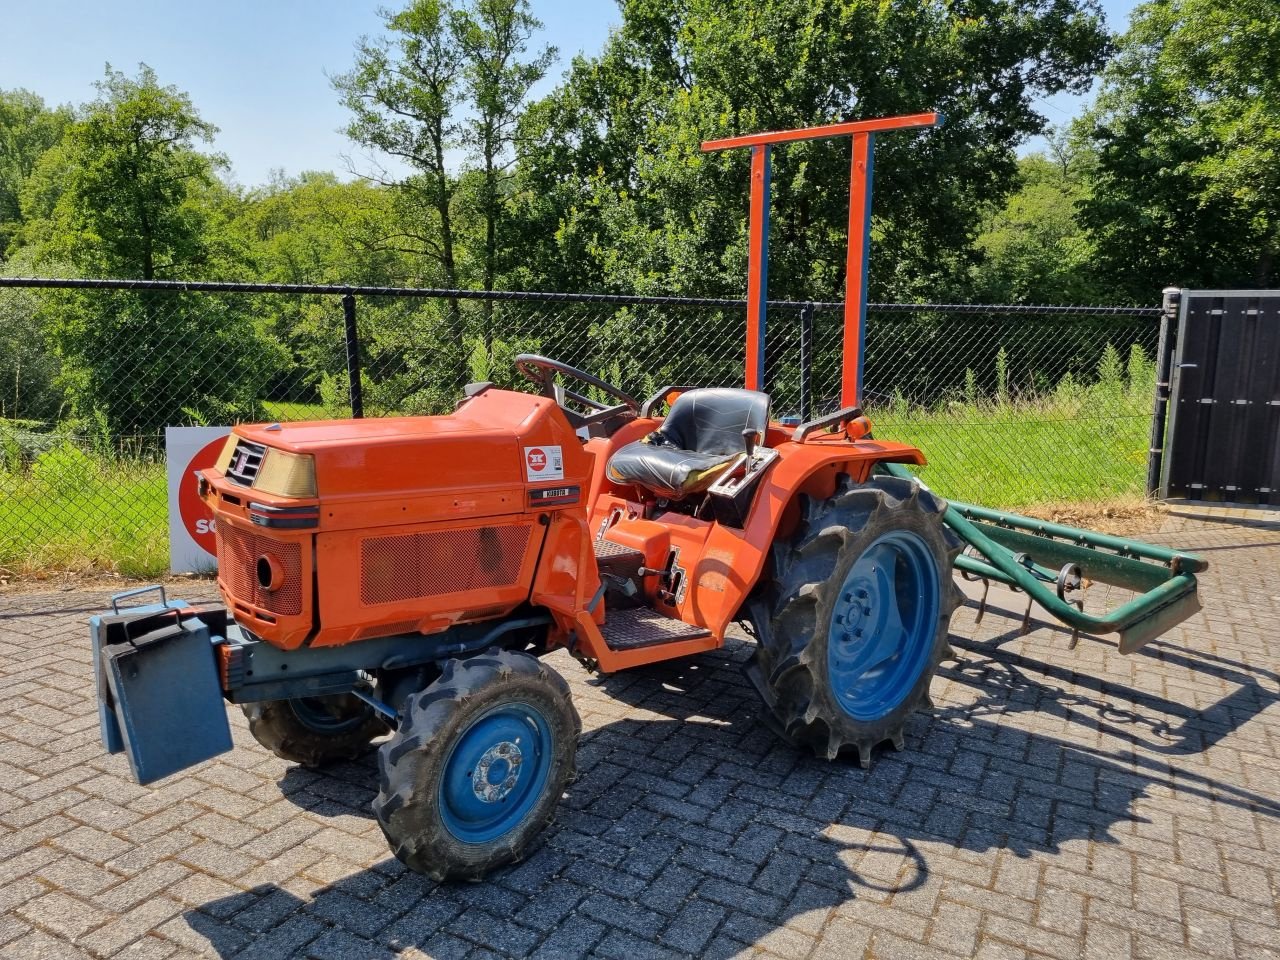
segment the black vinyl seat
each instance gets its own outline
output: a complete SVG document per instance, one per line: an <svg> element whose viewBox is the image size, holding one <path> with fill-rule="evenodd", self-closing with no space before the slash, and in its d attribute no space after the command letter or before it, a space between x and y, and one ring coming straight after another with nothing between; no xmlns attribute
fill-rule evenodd
<svg viewBox="0 0 1280 960"><path fill-rule="evenodd" d="M613 482L637 484L666 499L678 499L704 490L748 451L743 433L753 431L763 439L768 423L770 397L766 393L743 389L725 388L706 388L685 392L677 398L659 430L618 450L609 460L606 473Z"/></svg>

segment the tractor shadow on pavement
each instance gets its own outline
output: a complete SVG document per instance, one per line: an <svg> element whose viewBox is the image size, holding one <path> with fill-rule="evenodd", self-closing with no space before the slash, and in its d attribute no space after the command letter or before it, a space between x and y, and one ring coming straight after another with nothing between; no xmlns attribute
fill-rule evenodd
<svg viewBox="0 0 1280 960"><path fill-rule="evenodd" d="M1209 706L1199 706L1105 677L1101 660L1074 661L1069 647L1070 632L1057 624L1031 619L1031 625L1048 643L1038 643L1035 658L1005 647L1023 639L1019 612L993 605L988 610L1010 628L982 641L952 634L957 660L942 663L938 676L972 688L975 699L941 713L950 718L1029 712L1097 730L1120 745L1132 741L1148 753L1171 756L1203 754L1280 699L1280 673L1159 638L1130 656L1137 672L1165 675L1181 672L1186 683L1205 678L1228 687L1225 693ZM958 614L955 626L972 627L972 612ZM1112 642L1101 641L1116 656ZM1081 644L1099 642L1082 637ZM1134 762L1128 751L1123 759Z"/></svg>
<svg viewBox="0 0 1280 960"><path fill-rule="evenodd" d="M1087 873L1118 833L1142 832L1144 801L1171 793L1280 818L1280 803L1182 766L1171 776L1170 760L1206 749L1276 698L1274 676L1167 645L1152 655L1233 678L1247 694L1221 708L1222 721L1147 692L1087 676L1000 647L952 635L960 659L944 663L934 687L938 708L909 722L904 752L878 751L872 769L812 758L781 742L763 726L756 698L739 669L752 650L745 640L682 662L660 664L583 684L571 661L554 665L572 679L585 730L579 749L579 773L556 822L524 863L496 873L484 884L437 884L412 874L390 857L324 886L294 876L205 904L184 916L224 957L275 942L278 956L307 941L315 956L377 956L417 948L432 956L462 955L477 945L502 956L643 953L648 946L700 957L728 956L745 946L819 937L835 915L876 927L899 922L914 909L923 928L941 883L954 901L991 896L990 887L1036 876L1037 866L1017 867L1027 857L1059 856ZM313 816L367 814L374 776L367 760L321 775L293 769L281 780L285 795ZM1055 635L1045 661L1062 650Z"/></svg>

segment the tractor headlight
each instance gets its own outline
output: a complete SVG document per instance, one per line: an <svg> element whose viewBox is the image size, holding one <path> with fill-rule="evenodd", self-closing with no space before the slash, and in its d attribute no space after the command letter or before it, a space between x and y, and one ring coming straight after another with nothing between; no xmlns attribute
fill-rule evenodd
<svg viewBox="0 0 1280 960"><path fill-rule="evenodd" d="M290 453L267 447L261 467L253 484L254 489L278 496L293 498L313 498L317 497L314 460L312 455Z"/></svg>

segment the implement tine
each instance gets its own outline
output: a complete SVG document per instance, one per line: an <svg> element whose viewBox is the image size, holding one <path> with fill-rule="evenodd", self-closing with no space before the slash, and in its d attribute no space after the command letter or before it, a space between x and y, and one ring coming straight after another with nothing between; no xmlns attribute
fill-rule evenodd
<svg viewBox="0 0 1280 960"><path fill-rule="evenodd" d="M990 580L983 578L983 590L981 598L979 602L977 615L975 619L975 626L980 625L987 609L987 603L990 586Z"/></svg>
<svg viewBox="0 0 1280 960"><path fill-rule="evenodd" d="M1080 636L1080 631L1079 627L1073 627L1070 640L1068 646L1068 650L1075 650L1078 644ZM1080 612L1084 612L1084 605L1083 600L1077 600L1075 605Z"/></svg>

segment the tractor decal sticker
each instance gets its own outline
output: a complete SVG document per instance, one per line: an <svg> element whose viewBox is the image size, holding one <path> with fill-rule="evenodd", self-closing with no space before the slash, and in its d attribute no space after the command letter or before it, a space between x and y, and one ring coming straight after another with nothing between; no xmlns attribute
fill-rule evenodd
<svg viewBox="0 0 1280 960"><path fill-rule="evenodd" d="M527 481L532 482L551 480L560 480L564 478L562 448L558 445L545 446L524 448L524 455Z"/></svg>

